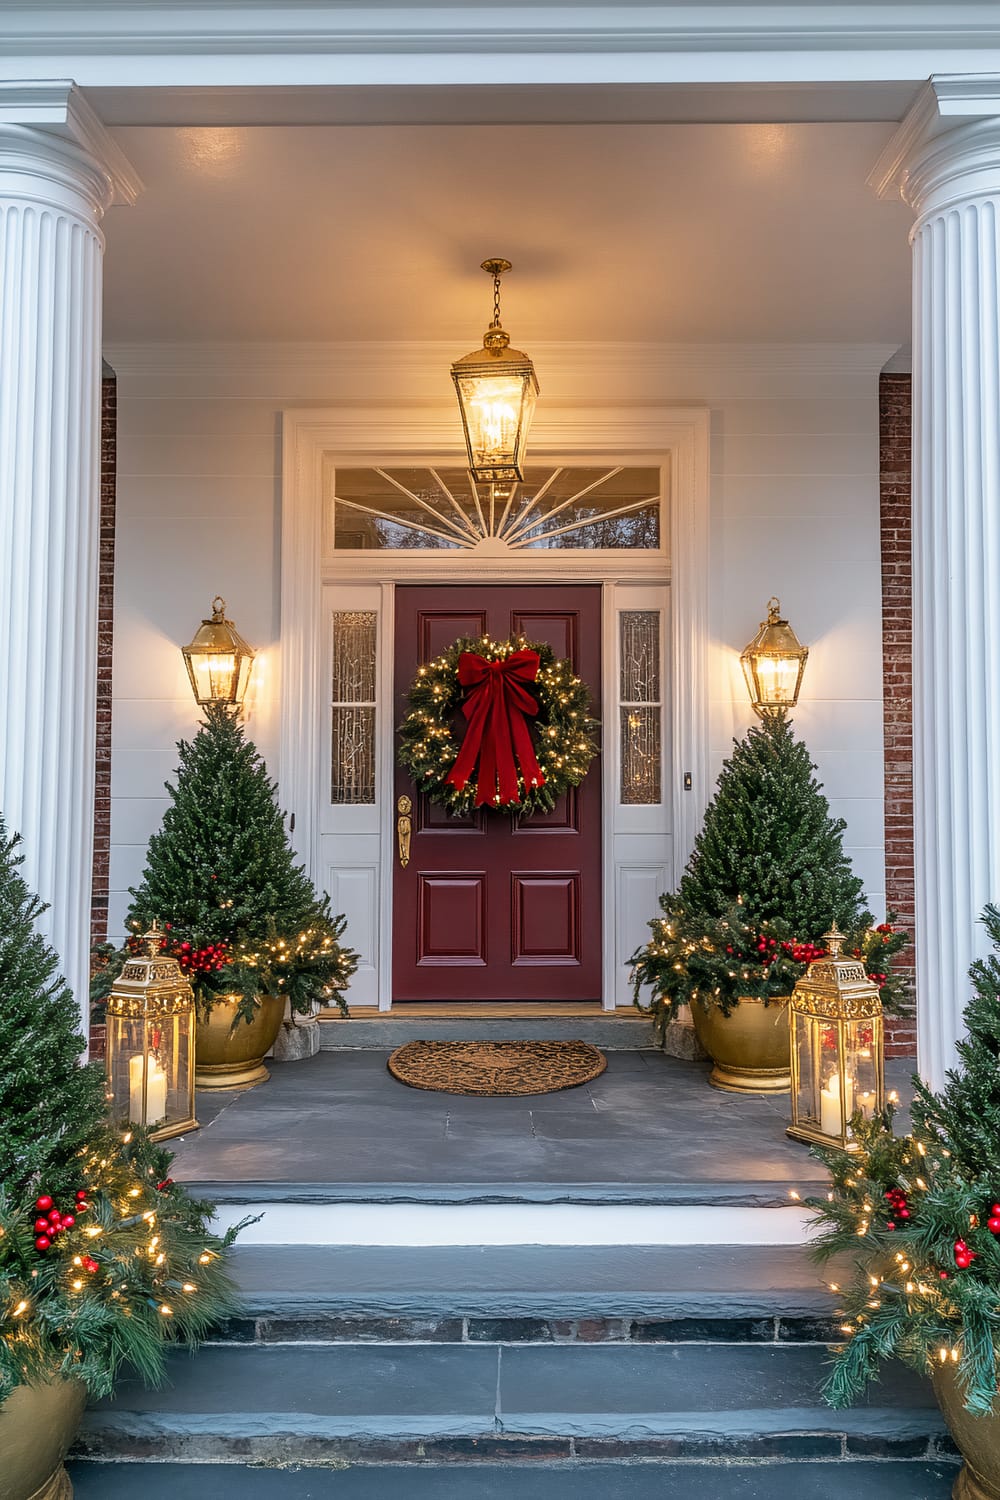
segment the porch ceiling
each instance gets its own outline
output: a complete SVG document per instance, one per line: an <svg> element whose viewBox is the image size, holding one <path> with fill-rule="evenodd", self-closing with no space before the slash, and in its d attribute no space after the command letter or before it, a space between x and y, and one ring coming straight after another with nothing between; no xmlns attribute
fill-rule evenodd
<svg viewBox="0 0 1000 1500"><path fill-rule="evenodd" d="M128 126L114 133L147 185L137 206L108 216L105 332L109 341L455 340L456 354L475 343L488 314L489 287L477 264L486 254L506 254L515 264L505 298L505 320L521 347L545 340L904 342L909 338L909 211L899 202L877 200L865 179L894 126L889 121L821 123L688 123L405 125Z"/></svg>

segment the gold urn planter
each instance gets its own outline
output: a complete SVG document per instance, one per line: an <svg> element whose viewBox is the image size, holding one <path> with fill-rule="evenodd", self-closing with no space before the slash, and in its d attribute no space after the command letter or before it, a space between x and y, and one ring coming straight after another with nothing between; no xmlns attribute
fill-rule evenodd
<svg viewBox="0 0 1000 1500"><path fill-rule="evenodd" d="M935 1394L952 1437L965 1461L952 1489L953 1500L1000 1500L1000 1411L979 1415L967 1411L956 1371L951 1366L934 1370L933 1380Z"/></svg>
<svg viewBox="0 0 1000 1500"><path fill-rule="evenodd" d="M283 996L261 996L252 1019L233 1024L234 1015L242 997L238 995L221 995L214 1001L209 1015L199 1011L196 1028L195 1062L195 1085L200 1088L241 1088L266 1080L270 1076L263 1059L275 1042L284 1016L285 1000Z"/></svg>
<svg viewBox="0 0 1000 1500"><path fill-rule="evenodd" d="M0 1500L71 1500L73 1489L63 1464L64 1457L78 1430L86 1401L85 1389L81 1381L57 1378L38 1385L17 1387L0 1407Z"/></svg>
<svg viewBox="0 0 1000 1500"><path fill-rule="evenodd" d="M747 1094L776 1094L789 1092L791 1086L790 1065L789 996L771 997L766 1006L762 999L742 997L727 1017L718 1006L702 1007L696 1000L691 1006L692 1019L699 1040L714 1062L709 1082L721 1090Z"/></svg>

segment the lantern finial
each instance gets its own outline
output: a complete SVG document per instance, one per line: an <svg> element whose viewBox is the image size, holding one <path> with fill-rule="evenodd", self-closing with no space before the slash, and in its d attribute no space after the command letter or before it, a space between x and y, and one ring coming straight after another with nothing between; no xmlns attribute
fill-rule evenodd
<svg viewBox="0 0 1000 1500"><path fill-rule="evenodd" d="M845 935L841 932L834 920L829 931L824 935L823 940L826 944L831 958L836 960L840 957Z"/></svg>
<svg viewBox="0 0 1000 1500"><path fill-rule="evenodd" d="M147 932L141 936L140 941L145 945L147 955L152 957L160 953L160 946L165 933L159 926L158 920L154 918Z"/></svg>

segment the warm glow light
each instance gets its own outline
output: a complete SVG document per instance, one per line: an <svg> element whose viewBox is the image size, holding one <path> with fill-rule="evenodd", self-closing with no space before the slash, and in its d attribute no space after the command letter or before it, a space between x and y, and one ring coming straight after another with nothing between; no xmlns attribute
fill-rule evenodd
<svg viewBox="0 0 1000 1500"><path fill-rule="evenodd" d="M790 626L780 615L780 601L773 596L769 602L767 620L761 623L757 634L744 650L740 658L751 699L756 712L761 716L793 708L797 703L808 652L808 648L802 647Z"/></svg>
<svg viewBox="0 0 1000 1500"><path fill-rule="evenodd" d="M451 365L464 427L471 475L478 482L501 486L524 480L523 467L528 434L539 387L530 356L509 347L510 341L500 322L500 277L511 269L509 262L495 257L481 264L494 280L494 319L484 335L482 346Z"/></svg>
<svg viewBox="0 0 1000 1500"><path fill-rule="evenodd" d="M219 595L213 601L213 612L210 619L204 619L190 644L182 651L195 698L199 705L206 706L212 703L222 703L238 707L242 704L250 678L255 653L235 628L233 622L225 617L225 600Z"/></svg>

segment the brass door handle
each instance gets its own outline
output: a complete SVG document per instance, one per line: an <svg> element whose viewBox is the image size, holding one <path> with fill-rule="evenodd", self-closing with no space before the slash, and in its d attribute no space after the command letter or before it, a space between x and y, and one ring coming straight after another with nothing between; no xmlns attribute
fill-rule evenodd
<svg viewBox="0 0 1000 1500"><path fill-rule="evenodd" d="M399 859L401 867L405 868L409 863L412 828L412 801L406 794L399 796L397 803L397 823L396 827Z"/></svg>

